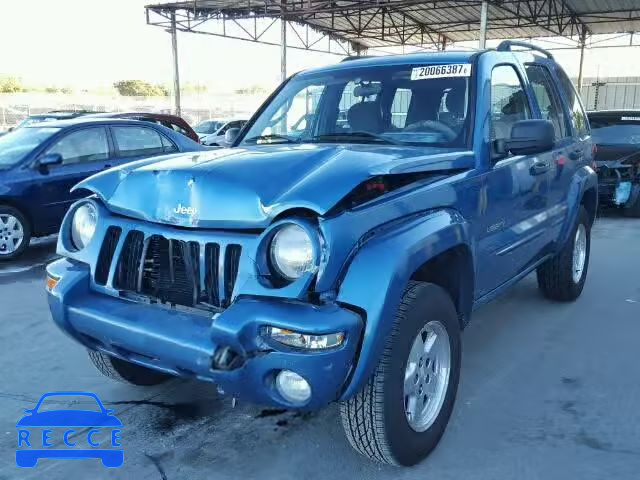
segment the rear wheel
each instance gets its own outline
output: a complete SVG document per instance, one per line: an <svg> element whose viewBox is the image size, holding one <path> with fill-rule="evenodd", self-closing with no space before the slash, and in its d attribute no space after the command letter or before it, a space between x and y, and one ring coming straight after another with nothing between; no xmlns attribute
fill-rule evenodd
<svg viewBox="0 0 640 480"><path fill-rule="evenodd" d="M541 265L537 271L538 286L544 295L550 299L560 301L573 301L579 297L583 289L588 269L590 250L590 223L588 214L585 208L581 206L579 211L569 239L558 254Z"/></svg>
<svg viewBox="0 0 640 480"><path fill-rule="evenodd" d="M172 377L171 376L148 368L137 365L97 351L89 350L88 355L95 367L105 376L118 381L139 386L150 386L160 384Z"/></svg>
<svg viewBox="0 0 640 480"><path fill-rule="evenodd" d="M455 307L446 291L437 285L419 282L410 282L395 317L394 325L379 364L372 377L359 393L349 400L342 403L340 408L343 427L352 446L363 455L384 463L407 466L415 464L423 459L435 448L444 432L453 408L459 379L461 351L459 323Z"/></svg>
<svg viewBox="0 0 640 480"><path fill-rule="evenodd" d="M13 259L19 256L25 251L29 244L31 236L31 229L29 223L23 214L18 210L13 207L0 205L0 261Z"/></svg>

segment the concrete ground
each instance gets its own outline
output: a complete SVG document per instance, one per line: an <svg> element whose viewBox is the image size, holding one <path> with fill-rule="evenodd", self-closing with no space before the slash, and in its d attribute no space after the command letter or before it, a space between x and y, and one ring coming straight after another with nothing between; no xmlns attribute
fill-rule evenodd
<svg viewBox="0 0 640 480"><path fill-rule="evenodd" d="M91 367L83 349L64 336L50 321L43 288L43 267L18 272L15 265L0 265L0 479L38 478L206 479L424 479L637 479L640 468L640 273L640 221L620 218L599 219L594 229L590 273L582 297L573 304L557 304L544 300L537 291L534 275L527 278L503 298L480 309L463 335L464 358L460 389L453 417L441 444L427 460L412 469L399 469L373 464L352 451L342 433L336 405L311 415L267 410L240 402L233 410L229 398L220 397L211 385L175 380L163 386L143 389L117 384L103 378ZM55 390L82 390L95 392L123 422L124 467L106 470L97 460L41 460L34 469L18 469L13 462L18 433L15 424L26 408L32 408L42 393ZM41 263L53 253L51 242L32 250L20 267Z"/></svg>

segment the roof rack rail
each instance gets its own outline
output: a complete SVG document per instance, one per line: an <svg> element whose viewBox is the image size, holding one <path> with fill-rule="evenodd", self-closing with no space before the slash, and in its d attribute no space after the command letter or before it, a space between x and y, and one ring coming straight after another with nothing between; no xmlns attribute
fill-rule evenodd
<svg viewBox="0 0 640 480"><path fill-rule="evenodd" d="M512 47L520 47L524 49L537 51L543 54L549 58L549 59L553 59L553 55L548 51L542 48L526 42L508 40L504 40L498 45L496 49L498 51L512 51Z"/></svg>

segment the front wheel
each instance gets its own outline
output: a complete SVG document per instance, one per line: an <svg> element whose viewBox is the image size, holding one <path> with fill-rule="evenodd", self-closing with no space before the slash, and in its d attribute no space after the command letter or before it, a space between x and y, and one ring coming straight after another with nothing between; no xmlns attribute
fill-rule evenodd
<svg viewBox="0 0 640 480"><path fill-rule="evenodd" d="M461 357L460 328L455 306L446 291L437 285L419 282L410 282L395 316L392 332L388 339L378 367L363 389L352 398L342 403L340 408L343 427L350 443L358 452L372 459L388 464L408 466L416 464L423 459L435 448L444 432L453 408L459 380Z"/></svg>
<svg viewBox="0 0 640 480"><path fill-rule="evenodd" d="M0 261L13 259L19 256L25 251L29 244L31 236L31 230L30 225L26 218L20 211L13 207L0 205Z"/></svg>
<svg viewBox="0 0 640 480"><path fill-rule="evenodd" d="M587 274L590 253L591 231L591 223L586 209L581 206L569 238L558 254L541 265L537 270L538 285L544 296L550 299L560 301L573 301L579 297L583 289Z"/></svg>

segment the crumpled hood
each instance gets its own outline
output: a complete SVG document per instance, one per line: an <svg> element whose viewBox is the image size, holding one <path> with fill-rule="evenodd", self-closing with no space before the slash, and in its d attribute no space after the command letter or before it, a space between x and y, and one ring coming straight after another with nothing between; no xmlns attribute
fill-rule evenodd
<svg viewBox="0 0 640 480"><path fill-rule="evenodd" d="M384 174L465 169L474 166L473 153L468 151L453 151L449 149L370 145L353 145L302 144L298 145L276 145L214 150L158 157L134 162L103 172L81 182L74 189L87 189L96 194L112 212L144 220L188 227L211 228L264 228L280 213L291 208L308 208L321 215L325 213L359 184L370 177Z"/></svg>

